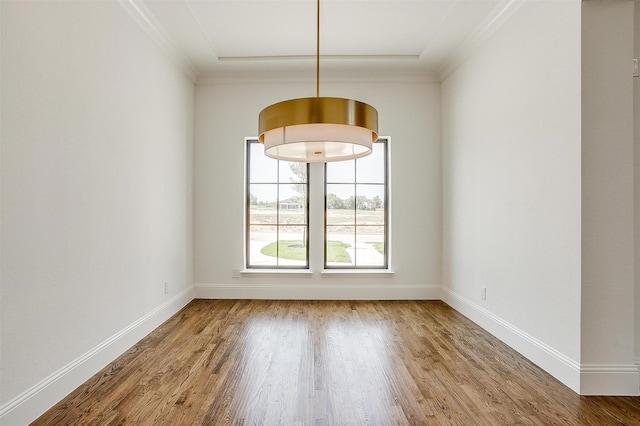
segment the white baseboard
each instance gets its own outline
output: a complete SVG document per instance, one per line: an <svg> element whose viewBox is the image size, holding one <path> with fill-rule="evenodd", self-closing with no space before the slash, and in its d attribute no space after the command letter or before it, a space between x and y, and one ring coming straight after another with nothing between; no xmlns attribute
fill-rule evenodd
<svg viewBox="0 0 640 426"><path fill-rule="evenodd" d="M442 300L461 313L482 327L556 378L577 393L580 393L581 375L580 364L537 339L476 304L447 288L442 287Z"/></svg>
<svg viewBox="0 0 640 426"><path fill-rule="evenodd" d="M57 371L0 407L0 424L10 426L29 424L51 407L115 359L181 309L193 299L193 287L189 287L166 302Z"/></svg>
<svg viewBox="0 0 640 426"><path fill-rule="evenodd" d="M586 395L640 396L640 372L636 363L627 365L587 365L583 364L581 367L581 378L580 395Z"/></svg>
<svg viewBox="0 0 640 426"><path fill-rule="evenodd" d="M339 284L333 283L300 285L276 284L259 285L255 284L209 284L205 283L195 284L195 298L210 299L274 299L284 300L288 299L301 300L440 300L440 285L357 284L350 284L343 281Z"/></svg>

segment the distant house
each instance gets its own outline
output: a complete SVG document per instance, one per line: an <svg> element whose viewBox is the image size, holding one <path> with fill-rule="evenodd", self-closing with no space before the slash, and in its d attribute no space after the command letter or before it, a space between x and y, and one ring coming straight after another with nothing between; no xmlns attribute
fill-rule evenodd
<svg viewBox="0 0 640 426"><path fill-rule="evenodd" d="M279 208L282 210L296 210L303 209L304 205L300 202L299 198L295 196L292 196L279 202Z"/></svg>
<svg viewBox="0 0 640 426"><path fill-rule="evenodd" d="M280 209L302 209L302 205L300 203L294 202L281 202L280 205Z"/></svg>

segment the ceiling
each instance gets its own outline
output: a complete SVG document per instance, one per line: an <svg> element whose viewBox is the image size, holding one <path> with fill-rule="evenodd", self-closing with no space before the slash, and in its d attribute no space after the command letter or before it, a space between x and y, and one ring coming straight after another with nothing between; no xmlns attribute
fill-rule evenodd
<svg viewBox="0 0 640 426"><path fill-rule="evenodd" d="M154 38L179 61L181 66L196 78L218 73L315 70L316 38L316 0L124 0L125 5ZM489 34L509 13L520 0L321 0L320 35L321 70L341 71L359 69L429 73L440 75L462 55Z"/></svg>

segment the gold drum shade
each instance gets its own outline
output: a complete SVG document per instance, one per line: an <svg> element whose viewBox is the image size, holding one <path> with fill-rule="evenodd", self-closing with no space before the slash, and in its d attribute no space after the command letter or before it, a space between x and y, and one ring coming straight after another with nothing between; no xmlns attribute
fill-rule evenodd
<svg viewBox="0 0 640 426"><path fill-rule="evenodd" d="M365 156L371 152L372 143L378 139L378 114L376 109L365 103L350 99L330 97L310 97L287 100L266 107L259 113L259 141L263 143L266 156L286 161L309 162L324 162L348 160Z"/></svg>

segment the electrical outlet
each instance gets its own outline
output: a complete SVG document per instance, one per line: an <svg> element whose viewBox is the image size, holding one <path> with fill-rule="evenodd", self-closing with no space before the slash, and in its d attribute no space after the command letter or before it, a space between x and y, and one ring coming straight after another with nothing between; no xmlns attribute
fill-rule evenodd
<svg viewBox="0 0 640 426"><path fill-rule="evenodd" d="M167 294L169 293L169 286L167 282L165 282L164 285L164 293Z"/></svg>
<svg viewBox="0 0 640 426"><path fill-rule="evenodd" d="M240 276L240 270L238 269L232 269L232 278L239 278Z"/></svg>
<svg viewBox="0 0 640 426"><path fill-rule="evenodd" d="M486 300L486 289L487 291L486 287L481 287L481 300Z"/></svg>

